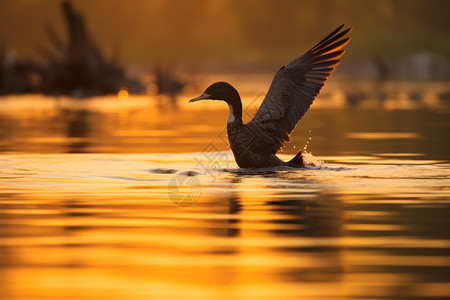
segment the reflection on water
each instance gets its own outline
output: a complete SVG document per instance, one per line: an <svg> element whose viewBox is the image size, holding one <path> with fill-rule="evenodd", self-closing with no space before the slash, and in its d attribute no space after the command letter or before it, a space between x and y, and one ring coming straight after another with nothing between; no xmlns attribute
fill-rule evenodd
<svg viewBox="0 0 450 300"><path fill-rule="evenodd" d="M303 170L273 169L258 171L238 170L222 138L226 110L181 108L171 111L160 111L142 99L123 105L101 98L101 104L63 104L53 100L39 106L16 104L8 110L0 108L0 299L152 299L156 298L213 299L247 298L254 299L368 299L446 299L450 297L449 269L450 226L448 217L450 202L449 126L448 113L431 111L331 110L314 110L305 116L285 152L293 153L311 137L308 149L316 155L308 158L309 166ZM178 205L174 200L173 193L198 197L193 205ZM171 185L175 176L197 179L179 182L178 188ZM190 195L195 188L202 193Z"/></svg>
<svg viewBox="0 0 450 300"><path fill-rule="evenodd" d="M3 299L44 297L58 299L67 295L77 298L181 297L185 298L274 297L376 298L396 299L401 296L408 298L439 297L444 298L450 296L447 271L450 264L448 249L450 245L448 213L449 202L450 164L421 164L385 165L381 158L378 164L365 164L362 158L358 166L334 163L302 170L280 170L259 175L215 170L215 178L202 171L190 154L109 154L81 154L41 155L3 155L1 163L1 227L0 236L2 257ZM202 194L194 206L184 207L173 205L168 192L168 184L174 175L196 170Z"/></svg>
<svg viewBox="0 0 450 300"><path fill-rule="evenodd" d="M14 100L3 101L0 110L0 152L51 153L172 153L228 150L225 128L227 108L223 103L206 102L206 109L201 106L182 106L176 110L161 110L152 105L151 99L146 97L138 97L127 102L119 101L113 97L88 100L84 102L75 100L47 98L41 102L28 95ZM285 146L285 153L294 153L308 144L307 150L320 155L371 155L375 153L411 153L422 158L449 159L450 135L449 110L401 110L389 111L377 109L315 109L313 104L313 109L303 117L291 138L292 142ZM259 104L259 98L254 104L251 98L243 118L249 120Z"/></svg>

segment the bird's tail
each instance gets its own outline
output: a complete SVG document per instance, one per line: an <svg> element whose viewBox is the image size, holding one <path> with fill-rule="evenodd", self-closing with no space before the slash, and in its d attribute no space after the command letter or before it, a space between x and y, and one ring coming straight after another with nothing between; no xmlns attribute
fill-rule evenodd
<svg viewBox="0 0 450 300"><path fill-rule="evenodd" d="M292 167L299 168L304 166L303 158L302 154L302 150L300 150L293 159L290 160L287 164Z"/></svg>

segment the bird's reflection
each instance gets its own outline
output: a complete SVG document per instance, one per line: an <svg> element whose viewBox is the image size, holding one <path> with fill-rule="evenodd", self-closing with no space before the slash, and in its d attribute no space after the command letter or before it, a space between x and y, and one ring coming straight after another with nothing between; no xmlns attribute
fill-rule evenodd
<svg viewBox="0 0 450 300"><path fill-rule="evenodd" d="M328 194L322 194L318 193L311 199L299 199L294 196L287 198L274 199L267 202L267 205L272 206L272 210L289 217L282 219L273 221L273 223L294 225L286 229L273 229L272 232L279 235L301 236L318 237L335 237L340 236L341 229L342 209L340 206L339 201L334 195Z"/></svg>
<svg viewBox="0 0 450 300"><path fill-rule="evenodd" d="M259 201L245 192L238 193L232 189L227 200L229 214L235 216L228 219L229 227L227 231L227 236L232 237L247 236L261 237L274 241L263 251L276 251L277 255L299 257L299 266L280 270L280 276L285 277L289 280L320 282L333 282L340 281L343 270L341 258L341 249L337 243L328 241L334 241L342 235L344 209L337 195L323 192L301 192L301 184L312 184L307 182L297 182L294 190L284 188L279 179L270 178L271 182L279 182L274 186L264 186L262 190L271 191L271 195L264 195L264 201ZM264 223L263 229L254 229L254 226L248 226L252 222L244 217L249 214ZM312 267L303 267L300 262L306 258L311 259ZM242 184L242 177L237 176L231 181L234 185ZM278 246L277 241L286 241L287 239L292 241L292 246L282 243ZM262 177L275 177L279 175L275 174L266 174ZM324 260L329 263L324 265ZM257 205L253 203L262 203Z"/></svg>
<svg viewBox="0 0 450 300"><path fill-rule="evenodd" d="M236 192L232 190L228 199L228 213L231 215L237 215L240 213L241 209L241 205L239 201L239 197L238 197ZM228 227L227 231L227 235L231 237L235 237L240 235L240 229L239 225L240 219L238 218L229 218L228 221L229 226ZM231 181L234 183L238 183L239 182L239 178L235 178Z"/></svg>

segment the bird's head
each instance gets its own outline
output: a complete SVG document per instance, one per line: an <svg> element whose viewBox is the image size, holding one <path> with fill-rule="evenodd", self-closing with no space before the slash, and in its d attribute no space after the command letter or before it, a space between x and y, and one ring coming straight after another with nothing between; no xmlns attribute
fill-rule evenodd
<svg viewBox="0 0 450 300"><path fill-rule="evenodd" d="M226 102L231 105L238 100L240 103L240 98L238 93L236 89L230 84L225 82L216 82L211 85L199 96L190 100L189 99L189 103L207 99L214 100L221 100Z"/></svg>

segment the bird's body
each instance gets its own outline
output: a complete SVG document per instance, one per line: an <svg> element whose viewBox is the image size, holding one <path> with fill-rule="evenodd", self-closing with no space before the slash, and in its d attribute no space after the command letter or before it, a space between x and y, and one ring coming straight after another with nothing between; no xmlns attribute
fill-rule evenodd
<svg viewBox="0 0 450 300"><path fill-rule="evenodd" d="M242 104L239 94L235 88L226 82L217 82L208 87L202 95L190 100L191 102L208 99L225 101L229 106L229 114L227 122L227 132L230 146L239 167L244 168L255 168L281 166L302 167L303 163L301 150L290 162L284 162L275 155L281 148L284 142L289 142L289 135L297 123L308 109L324 84L335 68L339 63L339 59L344 53L342 49L348 42L350 38L343 38L352 28L341 31L343 24L311 49L282 68L276 73L268 92L261 106L251 121L246 124L242 123Z"/></svg>
<svg viewBox="0 0 450 300"><path fill-rule="evenodd" d="M235 158L237 164L242 168L257 167L268 167L284 165L286 164L274 154L264 150L257 141L255 134L248 126L239 121L235 121L227 124L227 132L229 143Z"/></svg>

